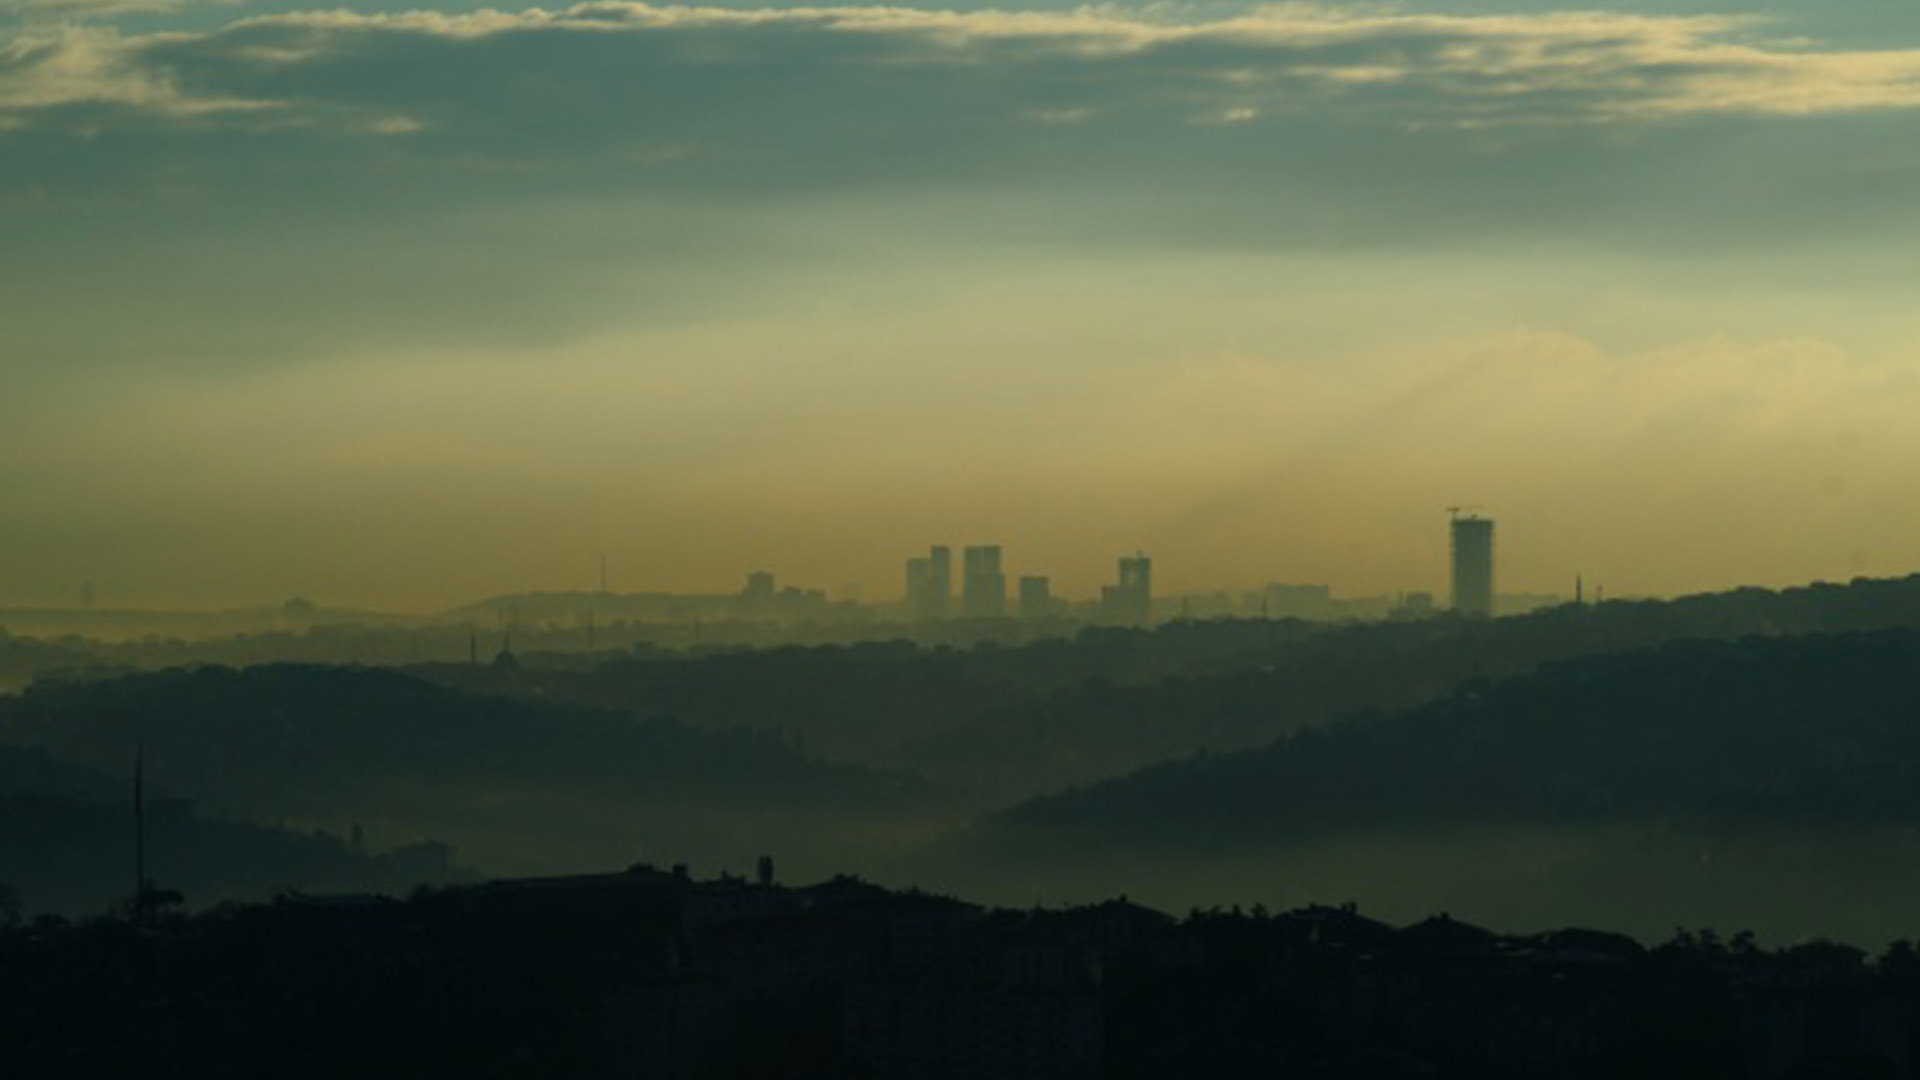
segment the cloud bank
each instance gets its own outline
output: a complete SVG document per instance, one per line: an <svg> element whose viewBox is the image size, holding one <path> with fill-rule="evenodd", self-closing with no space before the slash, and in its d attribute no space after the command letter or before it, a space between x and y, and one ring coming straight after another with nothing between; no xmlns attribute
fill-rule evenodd
<svg viewBox="0 0 1920 1080"><path fill-rule="evenodd" d="M994 124L1254 124L1334 112L1403 127L1610 123L1723 114L1800 116L1920 107L1920 49L1833 50L1765 37L1763 25L1739 18L1588 13L1463 15L1286 3L1212 21L1181 22L1105 7L1056 12L845 7L750 9L665 6L602 0L563 8L458 13L324 11L243 18L207 32L120 35L107 30L23 33L0 50L0 112L12 125L72 123L60 108L88 104L121 110L122 124L230 110L239 102L282 109L268 124L338 125L367 134L416 133L432 125L539 115L580 135L670 140L767 132L752 122L811 118L813 126L843 137L892 135L909 123L957 133ZM29 10L90 12L154 5L115 0L35 0ZM851 115L826 115L856 94L868 106Z"/></svg>

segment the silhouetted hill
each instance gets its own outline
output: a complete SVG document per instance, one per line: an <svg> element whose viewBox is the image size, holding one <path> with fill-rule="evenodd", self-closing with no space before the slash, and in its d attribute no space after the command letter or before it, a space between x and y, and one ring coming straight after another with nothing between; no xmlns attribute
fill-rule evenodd
<svg viewBox="0 0 1920 1080"><path fill-rule="evenodd" d="M695 726L763 728L804 740L807 751L840 760L918 771L969 790L982 806L1112 777L1177 756L1258 747L1281 735L1371 709L1398 710L1443 697L1469 677L1505 678L1568 658L1648 648L1674 641L1920 626L1920 577L1772 591L1751 589L1673 600L1571 605L1493 621L1443 618L1415 622L1338 625L1256 620L1179 622L1148 630L1086 629L1073 637L1013 647L926 650L904 642L684 655L658 654L608 662L591 669L534 664L507 677L483 667L444 665L422 670L424 676L465 688L673 716Z"/></svg>
<svg viewBox="0 0 1920 1080"><path fill-rule="evenodd" d="M1750 925L1791 934L1826 926L1865 936L1898 935L1920 894L1920 631L1901 631L1677 643L1656 649L1556 663L1523 678L1470 681L1440 702L1296 733L1257 750L1189 757L1119 779L1036 800L984 820L940 853L942 863L1053 895L1152 879L1135 890L1167 903L1230 883L1403 905L1448 906L1521 921L1575 919L1643 931L1690 920Z"/></svg>
<svg viewBox="0 0 1920 1080"><path fill-rule="evenodd" d="M723 617L738 598L734 593L684 593L652 592L544 591L494 595L439 613L439 621L488 627L496 625L504 614L521 624L578 622L586 612L593 612L604 623L619 619L652 619L657 620Z"/></svg>
<svg viewBox="0 0 1920 1080"><path fill-rule="evenodd" d="M381 846L429 837L451 840L481 865L548 871L589 859L629 861L640 855L726 857L743 866L759 850L828 851L846 843L851 829L880 830L930 790L912 778L809 761L767 733L710 731L575 707L463 694L390 670L289 666L179 670L94 683L39 684L17 697L0 699L0 738L43 748L58 760L125 772L136 744L144 741L149 780L225 816L340 831L359 821Z"/></svg>
<svg viewBox="0 0 1920 1080"><path fill-rule="evenodd" d="M129 799L131 792L129 783L104 772L58 761L41 749L12 745L0 744L0 795L48 797L93 800Z"/></svg>
<svg viewBox="0 0 1920 1080"><path fill-rule="evenodd" d="M307 833L207 818L181 799L147 800L148 874L158 887L178 891L193 908L236 899L258 900L285 891L404 894L417 887L471 879L472 874L452 864L450 848L424 842L373 855L353 849L349 840L319 832ZM0 794L0 881L14 890L26 910L98 914L133 894L133 817L128 800L104 801L8 793Z"/></svg>
<svg viewBox="0 0 1920 1080"><path fill-rule="evenodd" d="M0 690L23 688L44 674L56 671L76 671L103 664L98 654L105 650L98 644L77 638L53 640L21 636L9 632L4 625L0 625Z"/></svg>
<svg viewBox="0 0 1920 1080"><path fill-rule="evenodd" d="M421 625L420 617L367 610L317 606L296 598L286 603L211 610L157 609L0 608L0 627L13 634L90 645L110 644L117 648L137 648L162 640L178 643L214 641L233 637L314 628L393 628Z"/></svg>
<svg viewBox="0 0 1920 1080"><path fill-rule="evenodd" d="M1455 824L1574 823L1650 817L1708 818L1742 824L1920 824L1920 632L1884 631L1878 633L1679 643L1654 650L1560 662L1514 680L1469 682L1445 700L1391 716L1371 716L1293 734L1262 750L1189 757L1086 789L1030 802L999 817L1005 825L1123 832L1131 841L1229 844L1318 837L1341 831Z"/></svg>
<svg viewBox="0 0 1920 1080"><path fill-rule="evenodd" d="M14 891L27 909L98 913L133 893L134 821L130 778L56 760L40 749L0 744L0 882ZM206 817L186 802L149 787L147 803L149 871L163 886L181 891L195 907L236 898L258 899L284 889L404 892L416 886L460 880L467 874L450 864L450 850L426 842L373 856L349 841L321 832L304 833Z"/></svg>
<svg viewBox="0 0 1920 1080"><path fill-rule="evenodd" d="M1746 934L1668 933L1657 947L1589 928L1507 933L1439 913L1399 927L1344 905L1195 911L1183 920L1122 898L1082 906L985 908L959 899L841 877L799 887L694 878L637 867L621 872L423 890L402 901L294 896L178 917L0 925L0 1039L11 1075L36 1078L273 1077L277 1080L542 1080L592 1077L929 1080L1171 1080L1266 1077L1348 1080L1876 1080L1910 1076L1920 1024L1920 954L1904 940L1877 955L1830 939L1777 945Z"/></svg>

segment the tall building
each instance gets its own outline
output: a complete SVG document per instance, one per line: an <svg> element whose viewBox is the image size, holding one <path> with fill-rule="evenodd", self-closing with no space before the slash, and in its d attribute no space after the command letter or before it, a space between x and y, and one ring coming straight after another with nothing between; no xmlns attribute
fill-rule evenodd
<svg viewBox="0 0 1920 1080"><path fill-rule="evenodd" d="M772 572L761 570L749 574L745 585L739 594L741 605L750 612L762 611L772 606L776 593L776 578Z"/></svg>
<svg viewBox="0 0 1920 1080"><path fill-rule="evenodd" d="M1142 552L1130 557L1121 557L1118 562L1118 580L1115 585L1103 587L1102 594L1103 615L1110 620L1128 623L1144 623L1150 620L1152 605L1152 560Z"/></svg>
<svg viewBox="0 0 1920 1080"><path fill-rule="evenodd" d="M927 617L938 619L948 616L952 591L952 556L950 546L936 545L930 548L929 561L930 568Z"/></svg>
<svg viewBox="0 0 1920 1080"><path fill-rule="evenodd" d="M905 594L908 613L915 618L926 618L931 586L931 560L926 557L914 557L907 560L905 571Z"/></svg>
<svg viewBox="0 0 1920 1080"><path fill-rule="evenodd" d="M997 545L967 546L963 553L963 584L962 589L964 613L970 617L1000 617L1006 613L1006 579L1001 567L1001 548Z"/></svg>
<svg viewBox="0 0 1920 1080"><path fill-rule="evenodd" d="M912 617L923 620L941 619L947 616L951 591L951 552L947 546L933 546L928 556L911 558L906 565L906 596L908 609Z"/></svg>
<svg viewBox="0 0 1920 1080"><path fill-rule="evenodd" d="M1050 589L1050 579L1045 576L1030 575L1019 578L1018 597L1018 613L1023 618L1038 618L1047 616L1052 613L1053 604Z"/></svg>
<svg viewBox="0 0 1920 1080"><path fill-rule="evenodd" d="M1469 514L1465 516L1455 516L1451 523L1451 607L1460 614L1477 617L1491 617L1494 613L1494 524L1492 520Z"/></svg>

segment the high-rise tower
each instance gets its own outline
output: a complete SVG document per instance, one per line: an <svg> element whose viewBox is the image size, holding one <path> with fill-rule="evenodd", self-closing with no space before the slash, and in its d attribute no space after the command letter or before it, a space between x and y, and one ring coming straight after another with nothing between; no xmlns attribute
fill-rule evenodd
<svg viewBox="0 0 1920 1080"><path fill-rule="evenodd" d="M1451 607L1459 614L1477 617L1491 617L1494 613L1494 522L1470 513L1462 516L1456 511L1451 523Z"/></svg>
<svg viewBox="0 0 1920 1080"><path fill-rule="evenodd" d="M1022 618L1042 618L1054 613L1049 577L1037 575L1028 575L1020 577L1018 587L1019 613Z"/></svg>
<svg viewBox="0 0 1920 1080"><path fill-rule="evenodd" d="M998 617L1005 614L1007 597L1005 576L1001 566L1001 548L997 545L967 546L963 552L963 611L968 617Z"/></svg>
<svg viewBox="0 0 1920 1080"><path fill-rule="evenodd" d="M1109 620L1133 624L1141 624L1150 621L1152 609L1152 559L1142 552L1130 557L1121 557L1118 561L1118 579L1116 585L1104 587L1102 591L1103 614Z"/></svg>
<svg viewBox="0 0 1920 1080"><path fill-rule="evenodd" d="M926 618L945 618L949 611L952 592L952 552L948 545L936 545L931 547L929 557L928 602Z"/></svg>
<svg viewBox="0 0 1920 1080"><path fill-rule="evenodd" d="M945 546L933 546L928 556L911 558L906 565L906 581L907 607L912 617L922 620L942 619L947 616L951 593L951 550Z"/></svg>
<svg viewBox="0 0 1920 1080"><path fill-rule="evenodd" d="M929 600L931 576L931 561L925 557L915 557L907 559L905 575L905 594L908 613L915 618L926 619Z"/></svg>

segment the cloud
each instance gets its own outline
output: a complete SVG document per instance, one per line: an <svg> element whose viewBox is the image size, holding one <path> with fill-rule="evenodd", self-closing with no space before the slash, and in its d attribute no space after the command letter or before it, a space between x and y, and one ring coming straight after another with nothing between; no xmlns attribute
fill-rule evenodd
<svg viewBox="0 0 1920 1080"><path fill-rule="evenodd" d="M238 18L208 30L142 33L96 26L40 28L0 40L0 347L46 369L153 361L238 365L260 356L314 356L384 340L558 339L613 323L750 310L830 267L909 266L929 257L984 265L1052 247L1116 265L1184 254L1534 252L1522 279L1554 282L1594 252L1718 257L1717 281L1793 274L1767 251L1853 244L1880 253L1872 281L1907 257L1920 175L1920 113L1905 107L1912 56L1891 48L1842 51L1766 38L1767 26L1740 19L1608 14L1440 16L1401 9L1286 5L1208 21L1116 9L954 12L873 7L726 9L607 2L522 11L304 12Z"/></svg>
<svg viewBox="0 0 1920 1080"><path fill-rule="evenodd" d="M246 0L0 0L0 13L12 11L30 18L73 18L106 17L135 13L176 12L189 7L238 4Z"/></svg>
<svg viewBox="0 0 1920 1080"><path fill-rule="evenodd" d="M169 119L190 119L216 113L272 108L272 103L249 101L212 94L185 94L170 71L140 62L139 53L154 44L154 39L130 39L111 29L69 26L50 29L22 31L0 42L0 130L36 113L72 106L116 106Z"/></svg>
<svg viewBox="0 0 1920 1080"><path fill-rule="evenodd" d="M771 45L784 37L872 35L888 39L888 49L862 57L870 63L942 63L983 69L982 74L1036 64L1067 64L1120 77L1146 72L1169 75L1162 60L1179 60L1187 87L1200 94L1234 71L1246 76L1238 86L1260 88L1278 105L1295 105L1304 87L1334 94L1380 85L1402 86L1467 119L1604 118L1722 112L1796 114L1920 106L1920 50L1823 51L1801 42L1746 40L1752 19L1575 12L1526 15L1439 15L1315 4L1283 4L1216 21L1181 23L1104 7L1065 12L951 11L877 7L741 9L673 7L605 0L554 11L372 14L342 11L262 17L240 25L308 33L410 33L460 39L549 31L673 34L696 39L678 58L700 63L699 36L754 30Z"/></svg>
<svg viewBox="0 0 1920 1080"><path fill-rule="evenodd" d="M553 9L378 12L343 10L254 15L201 31L135 34L96 27L38 28L0 43L0 198L60 198L109 186L266 199L297 171L306 200L458 199L647 192L780 195L893 188L1053 187L1082 201L1126 188L1185 192L1129 219L1133 233L1162 229L1224 245L1488 231L1568 230L1631 202L1646 211L1627 227L1650 237L1748 213L1808 222L1814 204L1885 227L1920 168L1920 50L1834 49L1765 37L1766 25L1736 18L1582 13L1480 16L1294 3L1199 21L1107 7L1059 11L948 11L882 7L710 8L604 1Z"/></svg>
<svg viewBox="0 0 1920 1080"><path fill-rule="evenodd" d="M379 107L343 76L375 76L374 87L450 111L497 104L462 75L477 63L550 92L562 77L578 80L580 99L686 87L676 104L689 115L742 109L746 103L723 92L777 85L787 102L760 102L775 109L832 104L834 82L852 77L870 89L931 107L913 85L924 78L1009 118L1100 109L1122 119L1152 119L1172 104L1181 115L1245 120L1336 109L1401 125L1469 126L1622 121L1718 114L1803 115L1920 108L1920 49L1823 50L1803 42L1769 41L1750 20L1722 17L1579 13L1465 15L1289 3L1216 20L1183 22L1109 7L1061 11L948 11L885 7L709 8L599 0L558 9L384 12L337 10L246 17L209 32L119 38L114 47L116 90L88 98L178 116L188 98L127 90L181 82L214 101L269 101L308 112L316 123L343 118L332 106ZM34 43L41 62L9 71L13 89L0 108L17 115L78 101L64 72L101 61L101 39L71 36ZM170 5L170 0L28 0L28 10L89 13ZM991 87L1009 80L1036 99L1006 102ZM655 113L636 113L632 133L643 136ZM578 106L565 95L521 105ZM921 119L949 125L964 118L934 114ZM424 65L412 80L402 68Z"/></svg>

